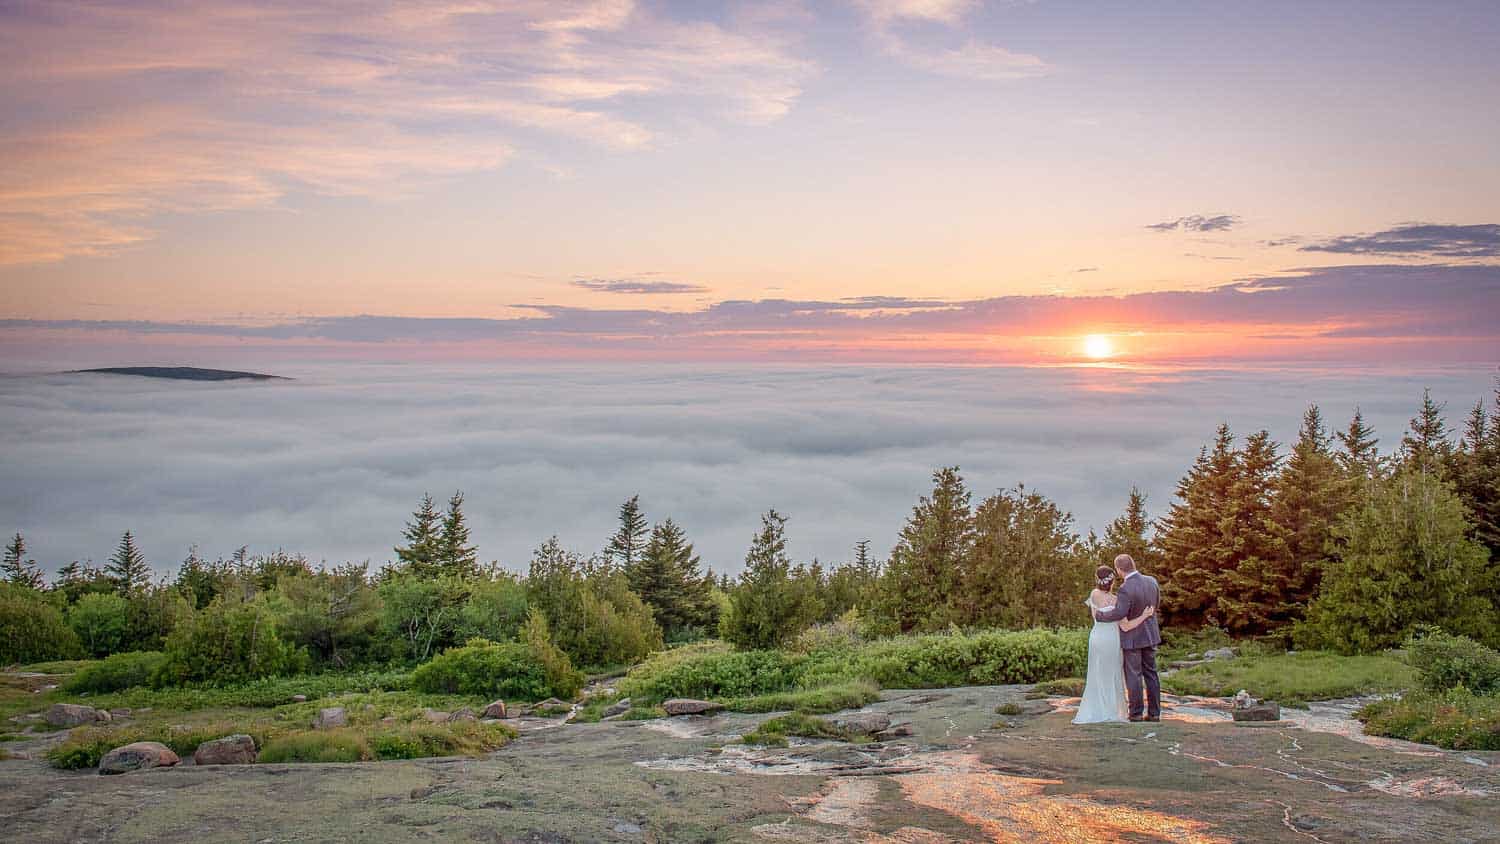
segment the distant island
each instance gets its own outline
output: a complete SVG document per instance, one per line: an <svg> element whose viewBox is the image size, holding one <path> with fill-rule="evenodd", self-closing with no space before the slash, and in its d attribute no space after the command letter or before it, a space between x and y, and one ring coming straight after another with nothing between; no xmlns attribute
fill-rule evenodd
<svg viewBox="0 0 1500 844"><path fill-rule="evenodd" d="M178 380L207 381L251 380L285 380L283 376L251 372L190 367L131 366L133 367L108 367L74 370L73 373L95 373L127 375Z"/></svg>

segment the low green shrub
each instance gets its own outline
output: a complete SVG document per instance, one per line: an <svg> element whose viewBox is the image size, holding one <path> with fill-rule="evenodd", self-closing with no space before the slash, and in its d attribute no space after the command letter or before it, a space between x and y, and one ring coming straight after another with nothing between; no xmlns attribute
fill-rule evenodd
<svg viewBox="0 0 1500 844"><path fill-rule="evenodd" d="M166 659L164 653L147 651L115 654L100 661L88 664L72 675L61 687L65 692L75 694L83 693L100 694L136 687L146 686Z"/></svg>
<svg viewBox="0 0 1500 844"><path fill-rule="evenodd" d="M1477 694L1489 694L1500 692L1500 653L1466 636L1453 635L1436 628L1427 628L1408 640L1405 645L1410 663L1416 670L1423 687L1430 692L1441 692L1461 686Z"/></svg>
<svg viewBox="0 0 1500 844"><path fill-rule="evenodd" d="M412 672L412 685L415 689L431 693L459 694L476 697L495 696L511 700L533 701L552 696L545 666L526 645L518 643L497 643L474 638L462 647L449 649Z"/></svg>
<svg viewBox="0 0 1500 844"><path fill-rule="evenodd" d="M865 736L857 736L822 718L802 713L793 713L769 719L742 737L741 741L746 744L776 746L786 746L788 736L845 741L855 741L868 740Z"/></svg>
<svg viewBox="0 0 1500 844"><path fill-rule="evenodd" d="M368 744L376 759L408 759L450 756L474 756L498 750L515 737L515 731L505 725L460 722L445 725L416 724L373 732L369 735Z"/></svg>
<svg viewBox="0 0 1500 844"><path fill-rule="evenodd" d="M1461 687L1438 694L1421 693L1376 701L1364 707L1356 716L1364 722L1366 734L1402 739L1457 750L1500 750L1500 696L1475 694Z"/></svg>
<svg viewBox="0 0 1500 844"><path fill-rule="evenodd" d="M304 673L309 669L310 659L306 651L282 640L276 631L276 619L268 607L261 601L239 602L227 600L222 596L172 631L164 647L166 658L153 678L153 685L160 687L197 683L223 684Z"/></svg>
<svg viewBox="0 0 1500 844"><path fill-rule="evenodd" d="M1158 660L1163 663L1184 660L1193 655L1200 655L1206 651L1232 646L1235 644L1226 631L1216 626L1207 626L1194 630L1166 625L1161 630L1162 641L1158 653Z"/></svg>
<svg viewBox="0 0 1500 844"><path fill-rule="evenodd" d="M210 724L179 726L155 725L131 725L116 727L82 727L73 729L64 741L48 749L44 756L55 767L65 769L80 769L97 767L102 757L112 749L135 742L146 741L161 742L183 758L190 757L200 743L239 733L249 733L259 746L264 744L267 733L257 727L224 722Z"/></svg>
<svg viewBox="0 0 1500 844"><path fill-rule="evenodd" d="M1039 692L1047 696L1060 696L1067 697L1082 696L1085 684L1083 679L1075 677L1067 677L1036 684L1034 691Z"/></svg>
<svg viewBox="0 0 1500 844"><path fill-rule="evenodd" d="M1174 672L1162 680L1163 689L1174 694L1227 697L1244 688L1258 698L1275 700L1284 705L1299 706L1311 701L1396 692L1416 685L1416 674L1405 662L1390 655L1345 656L1326 651L1311 651L1262 656L1244 656L1211 662Z"/></svg>
<svg viewBox="0 0 1500 844"><path fill-rule="evenodd" d="M294 695L303 694L311 700L350 692L397 691L410 689L410 674L402 671L364 671L355 672L264 678L252 681L219 685L195 685L158 689L137 687L102 695L89 701L91 705L107 708L123 707L136 709L150 707L160 710L187 711L211 708L268 708L288 704Z"/></svg>
<svg viewBox="0 0 1500 844"><path fill-rule="evenodd" d="M879 699L879 688L871 681L863 680L799 690L725 699L724 704L728 710L749 713L761 713L787 710L810 714L823 714L862 707Z"/></svg>
<svg viewBox="0 0 1500 844"><path fill-rule="evenodd" d="M130 604L125 598L113 593L89 593L82 596L68 609L66 617L69 625L78 636L86 652L93 657L103 657L116 651L125 642L130 624Z"/></svg>
<svg viewBox="0 0 1500 844"><path fill-rule="evenodd" d="M367 761L376 758L364 735L350 728L299 732L273 738L264 744L259 753L258 763L330 763Z"/></svg>

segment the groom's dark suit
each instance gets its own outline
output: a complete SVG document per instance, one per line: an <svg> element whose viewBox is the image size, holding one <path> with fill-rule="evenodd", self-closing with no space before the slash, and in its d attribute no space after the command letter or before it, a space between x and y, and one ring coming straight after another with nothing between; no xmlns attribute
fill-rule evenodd
<svg viewBox="0 0 1500 844"><path fill-rule="evenodd" d="M1143 713L1154 719L1160 716L1160 686L1156 663L1156 651L1161 641L1157 619L1154 615L1130 631L1121 631L1120 637L1124 660L1125 681L1129 699L1129 714L1132 719L1140 719ZM1159 607L1159 586L1154 578L1133 571L1121 583L1114 608L1097 612L1095 617L1103 622L1139 618L1148 607ZM1143 701L1142 688L1143 680L1148 701Z"/></svg>

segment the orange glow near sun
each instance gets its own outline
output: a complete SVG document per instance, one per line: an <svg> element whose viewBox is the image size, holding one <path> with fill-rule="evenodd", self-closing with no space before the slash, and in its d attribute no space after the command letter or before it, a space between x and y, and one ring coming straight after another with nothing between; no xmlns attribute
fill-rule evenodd
<svg viewBox="0 0 1500 844"><path fill-rule="evenodd" d="M1109 358L1115 354L1114 344L1107 335L1087 335L1083 342L1083 351L1086 356L1096 360Z"/></svg>

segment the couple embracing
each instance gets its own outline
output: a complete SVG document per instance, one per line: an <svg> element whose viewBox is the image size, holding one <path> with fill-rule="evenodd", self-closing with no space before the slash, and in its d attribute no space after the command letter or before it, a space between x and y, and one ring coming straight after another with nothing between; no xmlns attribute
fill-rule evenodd
<svg viewBox="0 0 1500 844"><path fill-rule="evenodd" d="M1096 572L1096 587L1086 601L1096 620L1089 639L1088 673L1075 724L1160 720L1160 687L1156 664L1156 651L1161 641L1158 623L1155 616L1159 601L1159 588L1156 580L1137 571L1133 558L1122 553L1114 560L1114 568L1100 566ZM1110 594L1117 575L1121 582L1117 594Z"/></svg>

